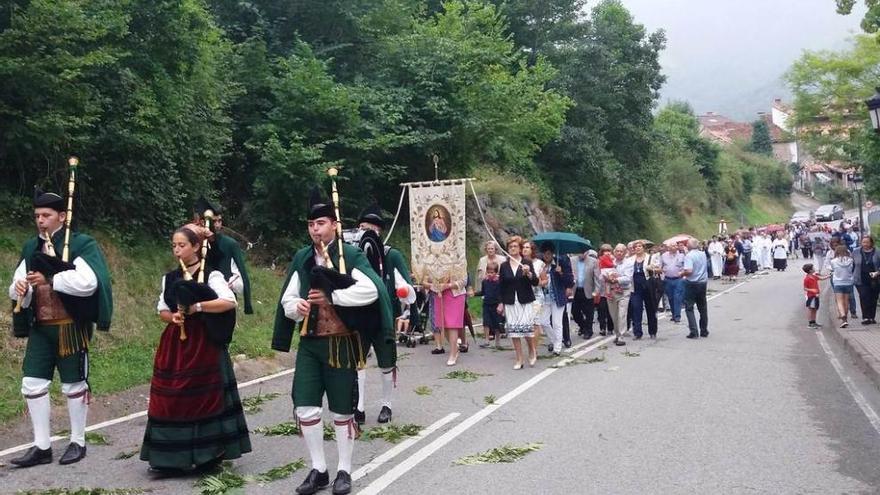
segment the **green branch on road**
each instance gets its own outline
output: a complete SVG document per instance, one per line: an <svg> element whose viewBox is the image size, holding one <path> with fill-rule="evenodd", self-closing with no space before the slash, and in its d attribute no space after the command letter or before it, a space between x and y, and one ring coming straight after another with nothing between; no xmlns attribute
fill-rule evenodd
<svg viewBox="0 0 880 495"><path fill-rule="evenodd" d="M365 429L361 435L360 440L368 441L381 438L390 443L396 443L405 438L416 436L424 428L420 425L412 424L391 424Z"/></svg>
<svg viewBox="0 0 880 495"><path fill-rule="evenodd" d="M259 393L255 396L249 397L242 400L242 405L245 412L249 414L260 412L263 404L276 398L281 394L277 393L273 393L265 394Z"/></svg>
<svg viewBox="0 0 880 495"><path fill-rule="evenodd" d="M541 443L532 443L522 446L515 446L509 444L494 448L481 453L468 456L456 460L453 464L458 465L472 465L496 463L510 463L515 462L523 458L529 453L539 450L544 445Z"/></svg>
<svg viewBox="0 0 880 495"><path fill-rule="evenodd" d="M486 374L473 372L468 370L456 370L446 374L443 378L446 379L454 379L459 380L463 382L473 382L483 376L493 376L490 374Z"/></svg>

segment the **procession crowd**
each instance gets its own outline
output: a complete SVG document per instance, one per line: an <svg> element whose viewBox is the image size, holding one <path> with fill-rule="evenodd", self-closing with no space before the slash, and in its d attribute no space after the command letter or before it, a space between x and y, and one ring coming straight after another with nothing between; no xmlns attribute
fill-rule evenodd
<svg viewBox="0 0 880 495"><path fill-rule="evenodd" d="M735 281L739 275L786 269L789 257L806 257L804 284L811 327L815 325L820 280L830 277L843 327L855 312L854 288L858 290L864 324L874 324L879 291L880 257L870 236L861 237L847 222L836 229L802 224L742 230L703 241L683 234L658 244L642 239L594 248L584 239L567 243L510 236L502 248L494 241L487 242L472 279L414 282L402 253L380 241L386 222L375 205L361 212L353 238L345 243L333 204L314 189L310 199L307 225L310 242L295 253L279 296L271 346L284 353L296 347L296 369L291 386L294 414L313 466L296 492L309 495L331 484L324 451L322 416L325 402L332 415L338 454L337 475L331 486L334 495L350 493L354 440L365 421L366 360L371 355L377 361L382 393L378 424L392 421L392 395L397 376L397 343L434 340L433 354L449 354L446 364L453 367L469 348L468 335L477 340L467 302L469 296L482 298L483 346L499 345L504 338L512 340L515 370L535 366L541 337L555 357L572 345L570 327L573 321L583 339L593 338L595 322L600 335L623 347L628 339L657 338L659 314L666 312L677 325L685 312L690 339L708 338L707 292L709 279ZM178 267L162 275L156 311L163 330L155 355L146 425L140 456L155 477L214 471L223 460L236 459L252 449L228 348L241 299L245 314L251 314L250 284L243 252L237 243L223 234L221 209L202 199L194 206L194 218L171 234L171 256ZM37 193L33 203L38 235L28 240L8 291L15 307L13 325L16 337L27 338L21 392L27 404L34 435L33 446L10 463L21 468L52 463L49 390L56 368L59 372L70 418L70 443L58 462L71 465L86 457L85 429L90 395L88 345L94 329L108 330L112 314L112 290L106 262L94 238L71 231L62 197L52 193ZM449 229L439 228L436 243L445 239ZM63 244L63 257L54 249Z"/></svg>

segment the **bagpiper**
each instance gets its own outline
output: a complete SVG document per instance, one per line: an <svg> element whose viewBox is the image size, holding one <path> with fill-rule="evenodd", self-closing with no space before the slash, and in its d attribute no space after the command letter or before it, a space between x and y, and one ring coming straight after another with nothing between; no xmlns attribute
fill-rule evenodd
<svg viewBox="0 0 880 495"><path fill-rule="evenodd" d="M371 264L375 267L379 266L379 274L389 295L395 320L402 317L404 309L415 302L416 296L409 269L401 252L387 245L378 245L380 253L367 253L368 260L373 255L378 259ZM363 351L369 354L371 347L375 353L382 380L382 406L377 419L377 423L386 423L392 420L392 395L396 377L396 345L387 343L378 330L360 333ZM358 220L360 230L375 232L377 241L387 225L378 206L373 205L363 211ZM362 367L358 372L358 402L354 419L362 426L365 422L365 391L366 371Z"/></svg>
<svg viewBox="0 0 880 495"><path fill-rule="evenodd" d="M201 196L196 202L193 208L195 216L194 223L207 227L208 241L210 248L208 252L208 264L220 271L235 294L242 299L245 314L253 314L250 279L245 259L245 255L238 242L224 233L222 207L209 201Z"/></svg>
<svg viewBox="0 0 880 495"><path fill-rule="evenodd" d="M360 249L341 242L341 227L338 223L338 209L322 198L317 190L312 190L307 220L310 243L295 253L278 304L272 344L273 349L285 352L290 350L294 328L298 326L300 338L297 350L292 392L295 415L309 452L312 468L296 492L302 495L312 494L330 484L323 448L322 405L325 394L333 419L338 455L337 473L332 490L333 495L348 494L351 489L351 464L354 442L360 431L353 417L357 391L357 369L365 363L358 333L376 330L387 343L394 344L394 334L390 300L382 282Z"/></svg>
<svg viewBox="0 0 880 495"><path fill-rule="evenodd" d="M26 241L8 292L14 302L13 327L15 336L28 338L23 364L22 394L26 401L33 428L34 445L23 455L10 461L14 466L25 467L51 463L53 459L50 438L50 404L49 389L56 367L60 375L62 392L67 398L70 426L70 443L58 462L62 465L76 463L86 456L85 431L90 394L88 345L95 327L104 331L109 330L112 314L112 292L109 271L104 257L96 241L88 235L70 231L72 196L65 211L65 200L56 193L36 191L33 203L35 220L39 234ZM61 258L55 249L64 249Z"/></svg>

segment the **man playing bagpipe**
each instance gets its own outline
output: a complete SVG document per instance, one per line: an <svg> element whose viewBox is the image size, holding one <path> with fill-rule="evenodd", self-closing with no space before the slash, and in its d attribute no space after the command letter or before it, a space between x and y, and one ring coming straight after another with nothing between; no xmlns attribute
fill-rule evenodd
<svg viewBox="0 0 880 495"><path fill-rule="evenodd" d="M253 314L251 298L251 286L244 253L237 241L223 232L223 213L221 207L208 201L204 197L200 197L194 205L195 221L198 225L208 227L210 249L208 253L208 264L221 272L235 294L243 298L245 314Z"/></svg>
<svg viewBox="0 0 880 495"><path fill-rule="evenodd" d="M296 490L298 494L311 494L330 484L323 448L322 406L325 393L333 416L338 455L338 468L332 491L336 494L345 494L351 491L351 463L354 441L359 431L353 415L357 391L356 370L365 364L359 333L377 331L385 343L393 345L394 335L390 300L382 282L360 249L340 242L337 214L332 205L313 189L308 216L308 232L312 242L294 255L277 309L272 348L286 353L290 349L294 328L299 322L300 338L297 350L292 396L296 417L311 458L312 468L305 480Z"/></svg>
<svg viewBox="0 0 880 495"><path fill-rule="evenodd" d="M362 212L358 220L359 228L365 232L364 237L368 235L374 239L374 246L366 255L371 264L381 277L392 305L394 319L401 318L404 306L415 302L416 296L408 268L401 252L389 246L383 246L380 237L386 223L382 216L378 206L371 206ZM385 342L378 330L360 333L363 351L368 353L371 347L375 353L382 376L382 407L377 419L378 423L388 423L392 418L391 402L396 372L396 346ZM355 419L360 426L365 423L365 391L366 371L362 367L358 372L358 403L355 412Z"/></svg>
<svg viewBox="0 0 880 495"><path fill-rule="evenodd" d="M90 393L88 381L89 369L88 345L96 323L99 330L109 330L112 313L112 296L109 272L103 255L95 240L87 235L71 231L63 228L71 213L65 210L63 198L57 194L37 192L33 203L35 219L39 234L25 243L19 264L14 273L9 295L16 303L13 316L13 327L15 336L28 338L23 364L22 393L26 400L33 428L34 444L23 456L9 461L14 465L26 467L53 462L50 438L50 406L49 387L57 367L62 383L62 392L67 398L70 423L70 443L60 459L60 464L72 464L86 456L85 431ZM56 246L64 246L64 256L57 257Z"/></svg>

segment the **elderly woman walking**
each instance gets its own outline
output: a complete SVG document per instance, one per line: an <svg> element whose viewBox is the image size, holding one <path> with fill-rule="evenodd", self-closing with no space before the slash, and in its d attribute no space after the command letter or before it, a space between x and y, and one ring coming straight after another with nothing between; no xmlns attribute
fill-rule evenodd
<svg viewBox="0 0 880 495"><path fill-rule="evenodd" d="M623 244L617 244L613 251L613 268L607 268L605 264L600 265L603 279L606 285L606 294L609 313L615 331L615 345L621 346L626 344L622 339L632 289L633 267L634 269L633 258L626 257L627 247Z"/></svg>
<svg viewBox="0 0 880 495"><path fill-rule="evenodd" d="M860 247L852 253L854 265L854 284L858 291L862 314L862 325L876 324L876 314L878 299L880 295L880 281L877 277L880 266L880 253L875 248L873 237L866 235L861 238Z"/></svg>
<svg viewBox="0 0 880 495"><path fill-rule="evenodd" d="M522 240L519 236L513 236L507 240L507 250L510 256L501 266L499 275L500 285L501 302L496 309L499 314L504 314L506 319L506 328L508 336L512 339L516 356L514 369L521 369L523 365L523 355L521 339L526 339L529 350L529 364L533 367L537 357L534 340L534 330L535 320L534 307L535 297L533 287L537 286L538 278L531 261L525 259L521 256Z"/></svg>
<svg viewBox="0 0 880 495"><path fill-rule="evenodd" d="M487 267L489 263L493 262L499 266L506 261L506 256L499 254L498 246L495 241L490 240L485 243L484 248L485 255L480 258L478 264L476 274L476 283L473 285L477 288L480 288L487 272Z"/></svg>

